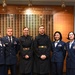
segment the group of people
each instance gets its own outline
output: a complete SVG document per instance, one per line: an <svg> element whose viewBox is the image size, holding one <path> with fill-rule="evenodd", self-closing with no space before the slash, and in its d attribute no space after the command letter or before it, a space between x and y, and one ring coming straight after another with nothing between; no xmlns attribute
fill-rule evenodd
<svg viewBox="0 0 75 75"><path fill-rule="evenodd" d="M19 54L19 59L20 57L19 64L19 73L22 75L63 75L63 68L64 60L67 52L66 63L66 75L75 75L75 36L74 32L69 32L68 34L68 38L66 39L70 40L66 43L63 41L62 40L62 36L61 32L57 31L55 32L53 38L54 36L54 41L51 41L49 36L46 35L45 32L44 26L40 26L39 28L39 32L38 36L36 36L34 40L29 34L29 29L26 27L24 27L23 32L23 34L19 39L13 36L13 29L9 27L7 28L7 32L6 30L7 35L1 38L0 39L0 75L8 75L8 69L10 69L11 73L11 75L17 75L16 71L17 59L17 54Z"/></svg>

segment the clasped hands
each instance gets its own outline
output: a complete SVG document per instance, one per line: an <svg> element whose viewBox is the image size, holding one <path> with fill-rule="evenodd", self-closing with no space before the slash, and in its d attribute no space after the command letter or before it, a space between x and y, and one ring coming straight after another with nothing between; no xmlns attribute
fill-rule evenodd
<svg viewBox="0 0 75 75"><path fill-rule="evenodd" d="M25 55L25 59L28 59L29 57L29 55Z"/></svg>
<svg viewBox="0 0 75 75"><path fill-rule="evenodd" d="M43 60L46 59L46 55L41 55L41 57L39 57Z"/></svg>

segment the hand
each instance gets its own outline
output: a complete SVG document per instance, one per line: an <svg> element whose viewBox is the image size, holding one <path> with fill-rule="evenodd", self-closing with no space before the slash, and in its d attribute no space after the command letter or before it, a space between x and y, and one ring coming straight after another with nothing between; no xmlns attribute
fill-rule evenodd
<svg viewBox="0 0 75 75"><path fill-rule="evenodd" d="M25 55L25 58L28 59L29 57L29 55Z"/></svg>
<svg viewBox="0 0 75 75"><path fill-rule="evenodd" d="M44 60L45 58L46 60L46 55L41 55L41 57L40 58Z"/></svg>

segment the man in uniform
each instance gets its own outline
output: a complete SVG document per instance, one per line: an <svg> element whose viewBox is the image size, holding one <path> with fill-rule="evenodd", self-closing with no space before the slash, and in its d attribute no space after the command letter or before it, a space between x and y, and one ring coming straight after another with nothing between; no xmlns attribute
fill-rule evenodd
<svg viewBox="0 0 75 75"><path fill-rule="evenodd" d="M4 74L5 72L5 45L3 41L2 42L2 38L0 34L0 75L6 75Z"/></svg>
<svg viewBox="0 0 75 75"><path fill-rule="evenodd" d="M16 72L16 67L17 59L16 55L19 49L19 43L18 39L13 36L13 32L12 28L8 27L10 28L7 28L7 32L6 30L7 34L4 38L3 36L3 40L5 44L6 51L5 51L6 65L6 75L8 75L8 69L10 69L11 73L11 75L17 75Z"/></svg>
<svg viewBox="0 0 75 75"><path fill-rule="evenodd" d="M35 38L34 43L34 49L35 47L34 53L35 51L34 60L34 73L38 75L49 75L50 69L50 55L51 43L50 39L45 33L45 31L44 26L40 26L39 29L39 35Z"/></svg>

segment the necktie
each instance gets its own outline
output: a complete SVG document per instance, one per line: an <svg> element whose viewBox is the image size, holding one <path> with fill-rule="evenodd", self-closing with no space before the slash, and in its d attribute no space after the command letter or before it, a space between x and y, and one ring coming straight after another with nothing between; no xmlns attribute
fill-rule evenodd
<svg viewBox="0 0 75 75"><path fill-rule="evenodd" d="M9 37L9 41L11 44L11 37Z"/></svg>

